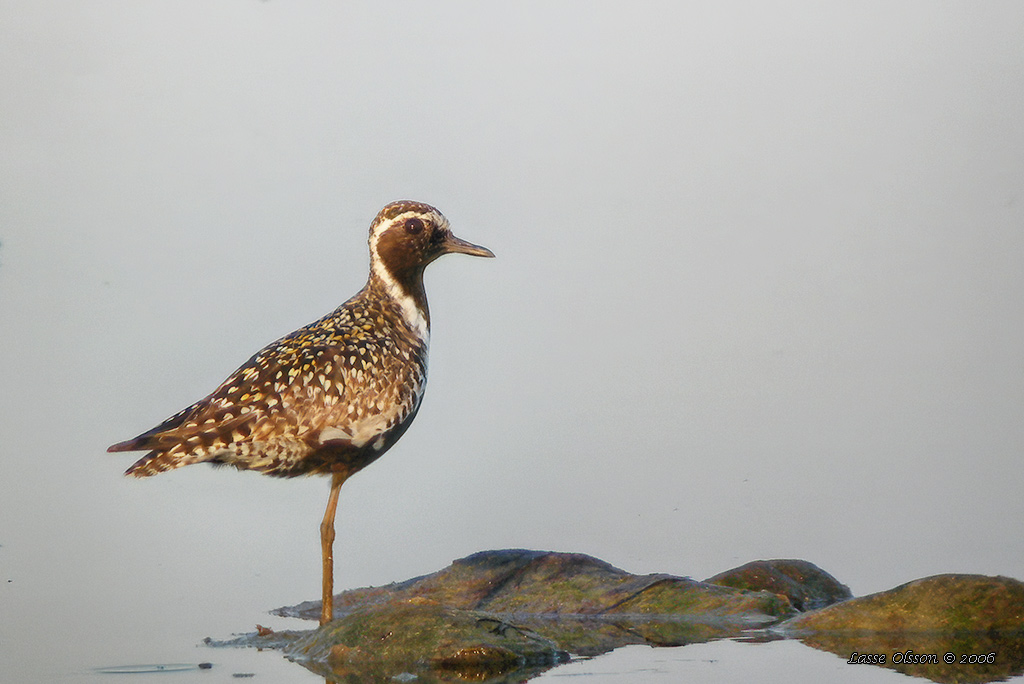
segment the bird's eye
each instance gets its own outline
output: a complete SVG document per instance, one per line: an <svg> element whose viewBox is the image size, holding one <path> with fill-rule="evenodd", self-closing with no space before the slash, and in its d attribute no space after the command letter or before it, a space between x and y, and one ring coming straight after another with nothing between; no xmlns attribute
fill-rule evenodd
<svg viewBox="0 0 1024 684"><path fill-rule="evenodd" d="M405 229L408 233L413 235L421 233L424 228L424 223L421 219L413 217L406 220L404 224Z"/></svg>

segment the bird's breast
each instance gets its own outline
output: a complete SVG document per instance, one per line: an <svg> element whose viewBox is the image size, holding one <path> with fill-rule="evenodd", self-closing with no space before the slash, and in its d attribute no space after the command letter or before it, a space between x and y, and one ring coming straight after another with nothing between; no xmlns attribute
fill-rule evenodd
<svg viewBox="0 0 1024 684"><path fill-rule="evenodd" d="M395 348L378 358L376 364L362 365L357 369L351 369L343 383L345 399L332 404L315 437L320 443L345 442L358 449L367 448L381 452L394 441L389 441L390 434L411 420L418 408L424 392L426 379L426 350L422 346L411 353L406 350L399 354Z"/></svg>

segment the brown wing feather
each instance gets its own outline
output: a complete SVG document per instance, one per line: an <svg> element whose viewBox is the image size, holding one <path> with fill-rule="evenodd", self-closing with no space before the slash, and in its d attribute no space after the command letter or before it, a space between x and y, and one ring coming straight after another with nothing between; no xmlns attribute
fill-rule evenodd
<svg viewBox="0 0 1024 684"><path fill-rule="evenodd" d="M141 477L202 461L218 461L261 470L286 469L311 450L309 438L322 430L331 413L330 408L345 401L347 395L339 349L327 346L307 347L288 345L284 339L261 351L233 373L210 395L135 438L111 446L108 451L152 450L125 473Z"/></svg>
<svg viewBox="0 0 1024 684"><path fill-rule="evenodd" d="M110 451L151 450L149 454L129 469L128 474L144 476L202 461L231 464L239 468L286 476L329 470L329 459L348 460L347 452L385 448L383 442L366 447L370 440L395 429L415 411L425 378L426 347L409 339L406 347L395 340L409 336L410 330L394 328L379 301L367 306L365 290L331 314L278 340L251 357L210 395L134 439L111 446Z"/></svg>

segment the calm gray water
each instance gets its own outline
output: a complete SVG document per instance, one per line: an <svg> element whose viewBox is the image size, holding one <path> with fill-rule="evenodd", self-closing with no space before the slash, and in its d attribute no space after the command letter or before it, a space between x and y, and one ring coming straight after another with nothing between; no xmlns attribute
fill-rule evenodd
<svg viewBox="0 0 1024 684"><path fill-rule="evenodd" d="M277 677L307 677L275 654L208 654L195 643L270 622L265 611L318 596L318 526L328 491L323 480L280 481L195 466L140 482L121 478L132 457L103 452L203 396L261 346L333 309L361 286L366 276L366 228L380 206L401 196L431 202L448 216L457 235L495 250L497 260L442 259L426 275L432 315L431 380L417 422L391 453L345 485L338 514L337 590L428 574L480 549L529 548L590 553L630 572L708 576L758 558L803 558L821 566L862 595L943 571L1023 576L1024 405L1024 127L1024 3L867 1L826 8L814 3L390 2L178 2L11 0L0 4L0 577L0 680L88 682L95 666L211 660ZM667 651L631 650L553 671L598 680L624 669L784 667L790 679L819 665L843 677L893 677L790 644L723 644Z"/></svg>
<svg viewBox="0 0 1024 684"><path fill-rule="evenodd" d="M612 684L697 681L711 684L759 681L804 683L821 682L880 684L910 679L903 675L876 668L866 668L847 665L838 657L819 652L792 641L782 641L754 644L725 640L709 643L670 648L626 647L592 660L576 662L548 671L531 682L564 682L589 681Z"/></svg>
<svg viewBox="0 0 1024 684"><path fill-rule="evenodd" d="M595 658L576 660L551 669L530 680L534 682L571 682L584 681L605 684L625 684L694 681L729 684L750 681L812 683L827 681L839 684L884 684L892 682L928 681L876 666L848 664L843 658L807 647L796 641L744 642L729 639L680 647L652 648L645 646L627 646ZM272 681L285 683L324 682L323 678L283 658L276 652L260 652L250 649L201 648L193 651L193 659L171 663L121 663L59 674L53 671L37 670L31 676L53 676L85 684L108 684L155 681L189 684L195 682L228 681L251 675L254 681ZM1019 676L1003 681L1021 682L1024 678ZM209 663L210 669L198 668L200 662Z"/></svg>

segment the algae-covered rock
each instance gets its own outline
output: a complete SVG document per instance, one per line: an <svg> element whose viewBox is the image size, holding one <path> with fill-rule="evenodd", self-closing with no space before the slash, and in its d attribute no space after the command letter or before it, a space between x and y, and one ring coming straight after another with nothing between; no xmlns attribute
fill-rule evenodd
<svg viewBox="0 0 1024 684"><path fill-rule="evenodd" d="M606 608L601 614L653 615L682 617L743 622L753 625L774 622L780 617L792 614L794 610L786 597L764 591L748 591L708 584L685 578L652 575L641 590Z"/></svg>
<svg viewBox="0 0 1024 684"><path fill-rule="evenodd" d="M780 625L780 629L792 633L828 631L863 632L975 632L1024 630L1024 583L1011 578L956 574L944 574L917 580L886 591L854 599L795 617Z"/></svg>
<svg viewBox="0 0 1024 684"><path fill-rule="evenodd" d="M766 591L747 591L713 585L665 574L634 575L587 555L524 550L483 551L453 562L449 567L435 573L382 587L352 590L338 595L334 598L335 611L342 614L353 607L405 600L416 597L429 599L447 607L517 615L589 615L620 614L665 615L762 623L773 622L794 612L787 599ZM320 602L308 602L276 611L280 615L313 619L320 614Z"/></svg>
<svg viewBox="0 0 1024 684"><path fill-rule="evenodd" d="M854 654L871 656L850 663L871 663L942 682L985 682L1020 674L1024 668L1024 583L1009 578L946 574L912 582L880 594L850 600L848 588L809 562L794 560L756 561L701 582L665 574L634 575L587 555L516 550L482 552L456 561L442 571L386 586L348 591L335 597L335 621L312 632L249 635L229 644L278 647L310 669L336 682L419 682L485 681L495 684L521 682L573 654L591 657L624 645L676 646L738 635L751 626L768 626L795 614L794 605L808 611L761 633L761 638L799 638L809 646L834 653L847 660ZM320 613L318 601L276 611L280 615L315 619Z"/></svg>
<svg viewBox="0 0 1024 684"><path fill-rule="evenodd" d="M787 597L794 608L800 611L812 610L850 599L852 595L848 587L814 564L803 560L778 559L753 561L706 579L707 583L754 591L767 591Z"/></svg>
<svg viewBox="0 0 1024 684"><path fill-rule="evenodd" d="M489 613L449 608L425 599L414 600L370 606L350 612L344 617L290 643L284 650L287 656L304 664L317 663L322 673L325 665L331 677L355 677L360 681L389 680L404 673L415 674L419 681L444 681L446 672L456 679L484 679L529 666L550 666L568 658L553 641Z"/></svg>
<svg viewBox="0 0 1024 684"><path fill-rule="evenodd" d="M627 644L678 645L735 635L747 627L768 625L795 612L786 597L767 591L747 591L664 574L633 575L587 555L517 550L482 552L456 561L439 572L386 586L348 591L334 597L336 620L288 646L285 652L313 669L326 663L333 678L345 673L419 673L429 669L432 677L459 669L491 672L555 662L566 653L596 655ZM313 618L320 614L319 603L310 602L276 611L280 615Z"/></svg>
<svg viewBox="0 0 1024 684"><path fill-rule="evenodd" d="M681 646L737 636L746 630L746 626L735 623L676 619L669 617L645 617L637 615L568 616L564 615L548 616L517 616L515 622L553 640L564 650L575 656L593 657L627 645L666 646Z"/></svg>
<svg viewBox="0 0 1024 684"><path fill-rule="evenodd" d="M817 632L799 637L808 646L837 655L852 666L867 663L897 671L907 675L926 678L938 682L954 682L958 684L981 684L986 682L1001 681L1024 673L1024 634L991 632L928 633L924 632Z"/></svg>

